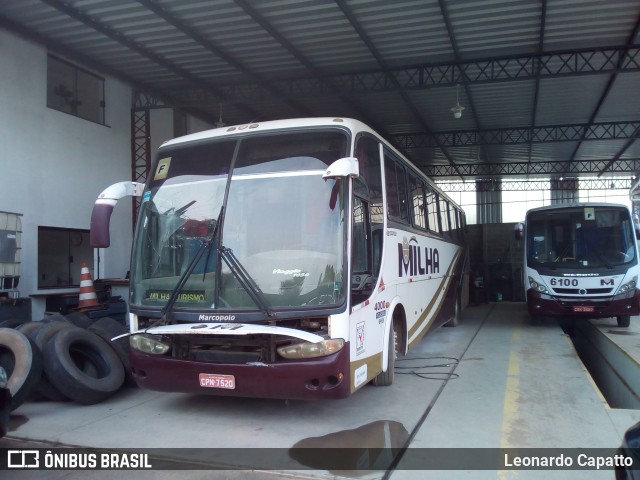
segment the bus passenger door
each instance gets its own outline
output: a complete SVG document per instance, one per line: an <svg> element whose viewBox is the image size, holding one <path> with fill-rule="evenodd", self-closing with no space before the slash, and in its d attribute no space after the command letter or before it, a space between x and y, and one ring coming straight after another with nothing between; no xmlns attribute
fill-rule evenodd
<svg viewBox="0 0 640 480"><path fill-rule="evenodd" d="M354 196L353 202L352 223L351 282L351 306L356 305L366 300L372 293L375 286L376 280L373 275L372 249L372 237L369 219L369 206L368 201L358 196Z"/></svg>

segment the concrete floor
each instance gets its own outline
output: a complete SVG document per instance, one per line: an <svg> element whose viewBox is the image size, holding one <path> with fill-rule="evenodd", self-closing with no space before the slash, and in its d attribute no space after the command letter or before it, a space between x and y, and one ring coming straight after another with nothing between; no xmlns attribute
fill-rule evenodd
<svg viewBox="0 0 640 480"><path fill-rule="evenodd" d="M466 308L458 328L442 328L429 335L397 365L396 379L392 387L367 387L343 401L313 402L243 399L160 393L128 388L101 404L83 407L74 403L28 402L13 412L10 433L0 441L0 448L27 448L31 446L76 446L100 448L165 449L157 455L177 461L163 465L164 471L3 471L2 479L19 478L48 479L138 478L142 479L205 478L389 478L400 480L431 478L540 478L541 471L436 471L420 469L421 458L435 448L447 448L441 454L453 456L469 452L471 457L491 448L617 448L627 427L640 420L640 410L611 410L586 372L567 337L555 322L549 321L538 327L530 327L524 304L504 302ZM293 447L329 448L349 447L346 463L352 468L375 465L390 451L378 449L409 447L397 459L397 469L361 472L314 470L315 457L288 451ZM613 478L613 471L568 471L544 471L545 479ZM176 471L182 461L205 465L202 471ZM206 465L241 465L247 470L206 470ZM276 448L266 454L277 466L265 470L261 448ZM633 317L631 330L639 330L640 319ZM640 344L630 352L640 359Z"/></svg>

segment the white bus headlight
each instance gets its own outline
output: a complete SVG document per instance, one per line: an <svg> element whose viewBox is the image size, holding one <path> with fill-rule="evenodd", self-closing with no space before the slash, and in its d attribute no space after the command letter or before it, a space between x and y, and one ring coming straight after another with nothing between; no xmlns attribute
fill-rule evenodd
<svg viewBox="0 0 640 480"><path fill-rule="evenodd" d="M542 284L535 281L532 277L528 277L528 278L531 288L541 293L547 293L547 288Z"/></svg>
<svg viewBox="0 0 640 480"><path fill-rule="evenodd" d="M170 345L166 343L160 341L155 338L149 336L141 335L134 335L130 337L130 343L131 347L144 353L157 355L161 355L166 353L170 349Z"/></svg>
<svg viewBox="0 0 640 480"><path fill-rule="evenodd" d="M631 281L621 285L619 288L617 293L620 294L626 293L636 288L637 282L637 276L634 276Z"/></svg>
<svg viewBox="0 0 640 480"><path fill-rule="evenodd" d="M289 359L295 359L312 358L324 356L332 354L343 348L345 341L339 337L335 339L329 339L314 343L307 342L303 343L299 343L278 348L277 351L282 357Z"/></svg>

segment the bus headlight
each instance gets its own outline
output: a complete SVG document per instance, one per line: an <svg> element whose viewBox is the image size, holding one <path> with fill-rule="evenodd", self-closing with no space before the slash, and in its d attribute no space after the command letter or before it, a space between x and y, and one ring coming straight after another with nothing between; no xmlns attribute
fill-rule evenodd
<svg viewBox="0 0 640 480"><path fill-rule="evenodd" d="M537 282L531 277L529 276L528 278L531 288L541 293L547 293L548 291L546 287L542 284Z"/></svg>
<svg viewBox="0 0 640 480"><path fill-rule="evenodd" d="M618 290L617 294L622 294L631 291L636 288L637 282L637 276L634 276L631 281L628 282L620 286Z"/></svg>
<svg viewBox="0 0 640 480"><path fill-rule="evenodd" d="M314 343L307 342L303 343L299 343L278 348L277 351L282 357L289 359L295 359L312 358L324 356L332 354L343 348L345 339L337 338L335 339L329 339Z"/></svg>
<svg viewBox="0 0 640 480"><path fill-rule="evenodd" d="M130 343L131 347L144 353L157 355L161 355L166 353L170 349L170 345L166 343L160 341L155 338L149 336L143 335L134 335L130 337Z"/></svg>

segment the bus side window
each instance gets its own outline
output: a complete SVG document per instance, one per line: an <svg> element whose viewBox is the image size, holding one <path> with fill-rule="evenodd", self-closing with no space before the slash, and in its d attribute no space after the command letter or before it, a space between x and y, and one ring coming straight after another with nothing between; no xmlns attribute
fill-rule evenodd
<svg viewBox="0 0 640 480"><path fill-rule="evenodd" d="M431 190L427 190L426 196L427 212L428 228L431 232L436 233L440 233L440 226L438 218L438 209L437 205L438 201L438 197L437 193Z"/></svg>
<svg viewBox="0 0 640 480"><path fill-rule="evenodd" d="M389 153L385 153L385 178L387 194L388 215L396 220L400 220L405 223L409 224L408 207L408 196L406 174L404 167L392 158Z"/></svg>
<svg viewBox="0 0 640 480"><path fill-rule="evenodd" d="M369 215L367 202L359 197L354 196L353 203L353 210L352 260L351 285L352 305L360 303L368 298L371 294L375 285L375 279L372 274L371 237L368 219Z"/></svg>

